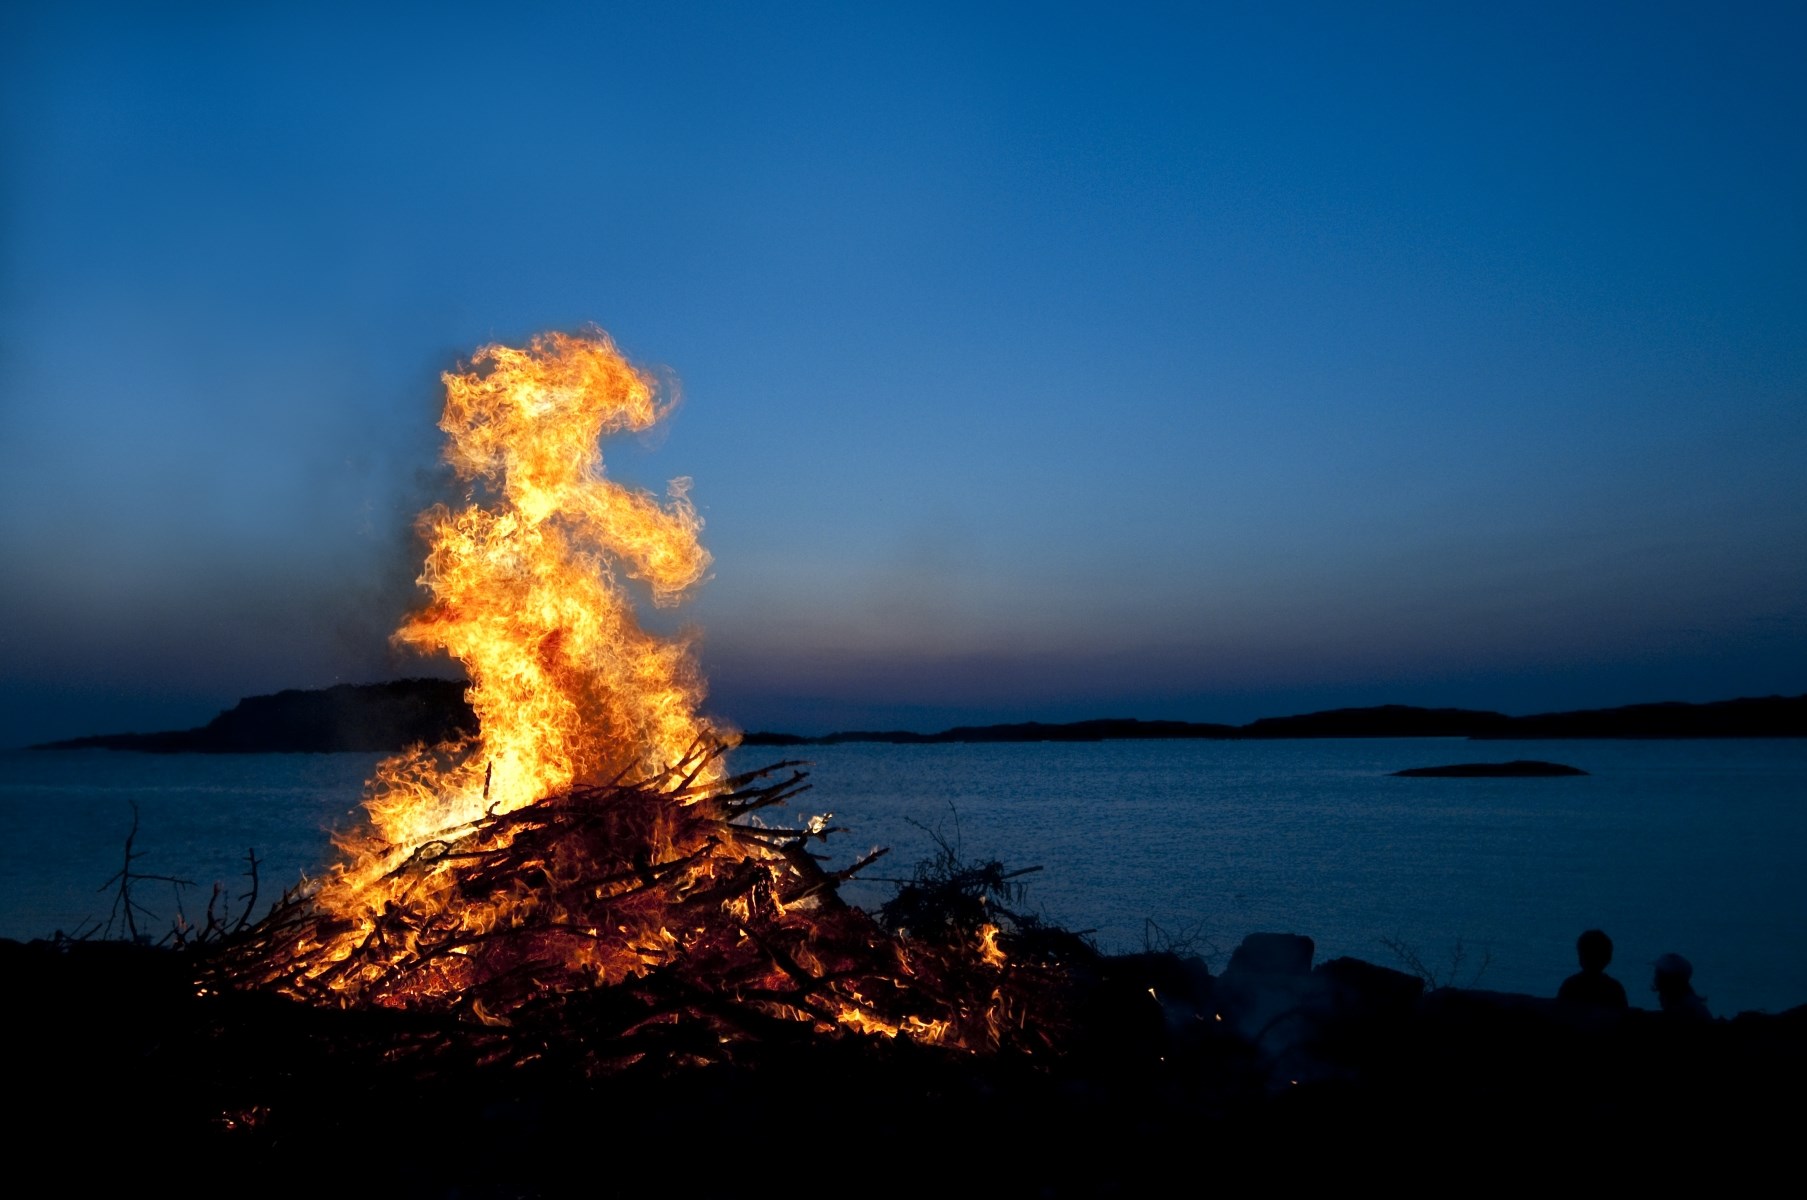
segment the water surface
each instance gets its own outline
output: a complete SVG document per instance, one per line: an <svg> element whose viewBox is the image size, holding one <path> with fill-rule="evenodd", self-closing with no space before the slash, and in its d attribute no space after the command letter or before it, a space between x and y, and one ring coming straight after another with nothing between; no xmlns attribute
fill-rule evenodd
<svg viewBox="0 0 1807 1200"><path fill-rule="evenodd" d="M1481 986L1549 995L1574 967L1573 939L1584 927L1606 928L1618 947L1613 969L1637 1003L1649 1003L1649 962L1673 950L1695 963L1697 985L1719 1015L1807 1003L1807 885L1807 740L1482 742L1432 738L1290 741L807 747L814 788L791 806L796 819L827 810L849 831L826 844L834 866L880 844L893 849L870 873L901 878L944 837L966 857L1044 868L1028 878L1027 908L1091 934L1107 950L1186 941L1220 965L1244 933L1271 929L1312 935L1321 959L1346 954L1399 966L1401 946L1442 979ZM328 830L351 819L375 755L158 756L92 751L0 755L0 806L12 835L0 843L0 936L35 937L106 915L109 897L94 890L118 868L134 801L140 809L138 870L195 879L185 898L191 917L215 879L240 893L247 847L264 859L265 896L331 860ZM1515 758L1555 759L1587 769L1588 777L1537 779L1397 779L1387 773L1405 767ZM849 887L854 901L876 906L894 885L877 880ZM787 752L760 747L736 752L737 770L777 760ZM158 884L142 897L161 914L172 912L174 888Z"/></svg>

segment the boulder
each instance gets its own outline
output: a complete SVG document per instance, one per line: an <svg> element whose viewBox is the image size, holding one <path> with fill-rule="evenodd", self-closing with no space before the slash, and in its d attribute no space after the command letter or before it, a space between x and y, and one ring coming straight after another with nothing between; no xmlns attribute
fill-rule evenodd
<svg viewBox="0 0 1807 1200"><path fill-rule="evenodd" d="M1246 936L1233 953L1225 972L1226 976L1238 972L1251 972L1264 974L1302 976L1310 974L1316 944L1307 936L1288 933L1253 933Z"/></svg>

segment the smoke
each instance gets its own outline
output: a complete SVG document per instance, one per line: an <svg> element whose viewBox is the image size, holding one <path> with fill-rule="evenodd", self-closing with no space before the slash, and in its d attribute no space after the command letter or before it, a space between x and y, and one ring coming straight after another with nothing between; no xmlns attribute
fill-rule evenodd
<svg viewBox="0 0 1807 1200"><path fill-rule="evenodd" d="M418 582L425 547L416 526L418 514L435 504L449 504L458 496L458 484L450 468L440 465L418 468L407 476L409 485L395 488L378 511L373 503L366 532L372 551L361 576L350 582L336 610L329 638L337 659L367 680L414 673L458 677L462 670L445 656L426 657L393 641L393 633L407 614L422 605L426 596Z"/></svg>

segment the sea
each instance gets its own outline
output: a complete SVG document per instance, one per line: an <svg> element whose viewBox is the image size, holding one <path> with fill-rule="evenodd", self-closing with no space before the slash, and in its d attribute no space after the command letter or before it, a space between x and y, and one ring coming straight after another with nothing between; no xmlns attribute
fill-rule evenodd
<svg viewBox="0 0 1807 1200"><path fill-rule="evenodd" d="M830 813L835 831L817 849L838 867L882 846L889 852L844 890L850 901L874 909L937 855L1025 871L1011 908L1083 932L1106 952L1181 949L1220 968L1248 932L1290 932L1313 938L1318 962L1345 955L1421 974L1434 983L1550 996L1575 966L1574 938L1585 928L1603 928L1615 942L1614 974L1639 1006L1652 1007L1651 962L1666 951L1683 954L1715 1015L1786 1010L1807 1002L1807 739L1470 742L1460 739L1317 739L898 746L873 744L734 751L736 771L807 757L810 787L770 824ZM284 890L320 876L334 861L333 832L357 822L363 786L379 757L371 754L155 755L93 750L0 753L0 937L128 936L116 880L130 853L135 931L155 941L180 921L245 908L255 854L258 915ZM1402 768L1526 758L1561 761L1589 772L1577 777L1465 779L1393 777Z"/></svg>

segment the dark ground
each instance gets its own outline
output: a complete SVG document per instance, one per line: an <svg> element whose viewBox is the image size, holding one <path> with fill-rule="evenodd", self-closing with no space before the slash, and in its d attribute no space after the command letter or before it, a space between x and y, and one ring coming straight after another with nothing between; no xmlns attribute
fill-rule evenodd
<svg viewBox="0 0 1807 1200"><path fill-rule="evenodd" d="M557 1052L520 1066L480 1066L462 1051L459 1028L415 1016L308 1008L265 994L197 995L198 954L114 943L1 942L12 1175L54 1179L56 1191L82 1195L105 1183L199 1193L469 1197L586 1195L729 1196L781 1194L1068 1196L1290 1187L1311 1180L1339 1188L1492 1191L1520 1182L1567 1188L1580 1179L1745 1191L1776 1169L1797 1172L1807 1114L1807 1008L1690 1026L1641 1009L1619 1016L1570 1010L1530 997L1446 988L1424 993L1417 978L1346 958L1311 967L1308 941L1247 942L1220 976L1173 953L1100 958L1073 971L1074 1026L1053 1058L947 1052L873 1037L797 1035L742 1049L735 1063L679 1068L654 1056L623 1072L588 1080Z"/></svg>

